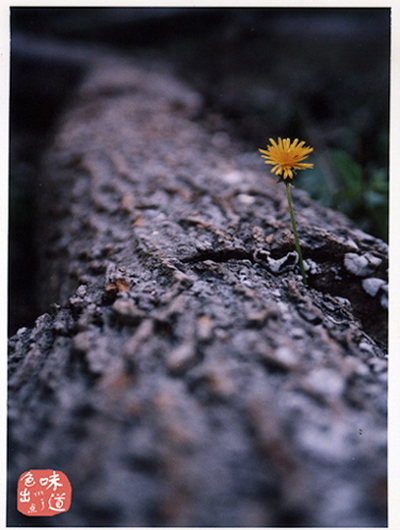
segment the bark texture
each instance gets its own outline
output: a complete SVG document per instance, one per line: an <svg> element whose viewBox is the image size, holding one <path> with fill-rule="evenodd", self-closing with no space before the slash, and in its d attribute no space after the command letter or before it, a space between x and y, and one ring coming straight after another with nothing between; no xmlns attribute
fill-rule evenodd
<svg viewBox="0 0 400 530"><path fill-rule="evenodd" d="M229 138L219 115L206 113L200 96L158 66L153 69L109 56L95 59L69 111L63 115L52 146L44 156L41 177L43 222L38 243L42 273L40 292L45 312L32 329L22 328L10 340L9 375L9 525L102 526L382 526L386 524L387 245L357 229L344 216L313 203L304 192L294 189L292 195L299 235L309 279L308 289L301 283L284 186L277 183L257 153L250 153ZM61 469L69 478L74 492L70 512L50 519L28 518L16 512L16 483L20 474L30 468Z"/></svg>

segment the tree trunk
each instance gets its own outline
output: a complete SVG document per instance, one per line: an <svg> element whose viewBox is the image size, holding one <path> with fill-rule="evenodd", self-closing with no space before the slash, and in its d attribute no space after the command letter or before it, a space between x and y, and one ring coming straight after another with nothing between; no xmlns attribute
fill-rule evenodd
<svg viewBox="0 0 400 530"><path fill-rule="evenodd" d="M38 245L41 266L40 297L45 312L32 329L22 328L10 339L9 374L9 525L104 526L386 526L386 398L387 246L357 229L344 216L313 203L304 192L294 189L292 197L309 285L301 284L284 185L277 183L257 153L250 152L229 137L220 116L206 112L200 96L158 65L149 68L113 57L95 57L70 109L62 117L51 148L46 152L40 177L42 223ZM16 511L16 483L22 472L33 468L63 470L73 486L72 507L67 513L50 519L26 517Z"/></svg>

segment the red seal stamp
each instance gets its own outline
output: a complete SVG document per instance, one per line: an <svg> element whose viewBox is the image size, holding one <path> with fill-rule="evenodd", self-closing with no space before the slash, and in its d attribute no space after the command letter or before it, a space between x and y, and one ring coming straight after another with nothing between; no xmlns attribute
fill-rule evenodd
<svg viewBox="0 0 400 530"><path fill-rule="evenodd" d="M71 504L72 492L71 485L67 477L63 472L55 470L44 470L32 469L21 474L18 483L18 488L17 493L18 497L17 506L18 511L27 516L52 516L64 513L69 510Z"/></svg>

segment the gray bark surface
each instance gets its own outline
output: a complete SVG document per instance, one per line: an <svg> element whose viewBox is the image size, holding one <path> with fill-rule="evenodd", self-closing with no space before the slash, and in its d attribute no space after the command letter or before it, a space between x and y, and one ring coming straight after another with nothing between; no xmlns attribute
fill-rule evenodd
<svg viewBox="0 0 400 530"><path fill-rule="evenodd" d="M95 59L68 112L62 116L51 148L44 155L42 173L41 290L44 312L32 329L22 328L9 340L9 525L102 526L386 526L387 286L387 245L357 229L345 217L312 202L304 192L294 188L292 195L301 245L308 270L309 288L302 285L293 241L284 185L277 183L257 153L250 153L227 135L221 116L206 113L200 96L157 65L153 69L109 56ZM58 469L66 473L74 490L70 512L44 520L21 516L16 510L16 484L20 474L30 468Z"/></svg>

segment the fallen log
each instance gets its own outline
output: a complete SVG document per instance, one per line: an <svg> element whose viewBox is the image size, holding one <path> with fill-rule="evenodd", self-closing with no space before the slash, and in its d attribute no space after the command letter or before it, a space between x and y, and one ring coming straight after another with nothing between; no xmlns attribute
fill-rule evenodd
<svg viewBox="0 0 400 530"><path fill-rule="evenodd" d="M298 268L284 186L271 176L257 153L251 153L229 137L219 116L206 113L200 96L165 70L108 56L95 59L68 111L61 118L51 147L45 154L40 175L42 224L37 243L42 272L38 292L44 312L32 329L22 328L9 340L9 460L8 525L32 526L32 519L16 511L16 486L19 475L29 469L59 469L67 475L74 489L71 510L50 520L55 526L386 526L387 245L354 227L346 218L311 201L305 193L294 188L292 196L310 286L303 286ZM34 524L49 525L49 520L37 517Z"/></svg>

